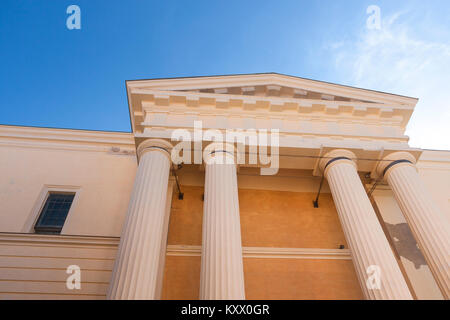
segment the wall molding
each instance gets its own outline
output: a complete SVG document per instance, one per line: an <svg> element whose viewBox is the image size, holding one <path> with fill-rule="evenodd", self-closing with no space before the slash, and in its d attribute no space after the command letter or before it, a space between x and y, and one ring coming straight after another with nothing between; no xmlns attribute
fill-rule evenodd
<svg viewBox="0 0 450 320"><path fill-rule="evenodd" d="M48 246L65 246L69 245L86 246L98 246L109 247L115 249L119 246L120 237L106 237L73 235L47 235L27 233L4 233L0 232L0 245L4 244L13 245ZM320 259L351 260L351 254L349 249L332 249L310 248L285 248L263 247L243 247L243 258L250 258L295 259ZM179 245L167 245L166 256L201 256L201 246Z"/></svg>
<svg viewBox="0 0 450 320"><path fill-rule="evenodd" d="M4 244L13 245L19 245L42 246L40 245L49 246L65 246L69 245L90 246L104 246L116 248L119 245L120 237L103 237L93 236L71 235L48 235L29 233L10 233L0 232L0 245Z"/></svg>
<svg viewBox="0 0 450 320"><path fill-rule="evenodd" d="M349 249L330 249L308 248L284 248L262 247L243 247L243 258L265 258L280 259L280 258L287 259L324 259L347 260L351 260L351 254ZM201 256L201 246L173 245L167 245L167 256Z"/></svg>

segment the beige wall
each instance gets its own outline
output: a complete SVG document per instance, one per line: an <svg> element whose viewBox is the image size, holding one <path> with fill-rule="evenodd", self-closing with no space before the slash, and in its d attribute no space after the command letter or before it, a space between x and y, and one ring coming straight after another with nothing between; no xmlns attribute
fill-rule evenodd
<svg viewBox="0 0 450 320"><path fill-rule="evenodd" d="M450 220L450 151L424 151L417 164L421 178L430 191L437 204Z"/></svg>
<svg viewBox="0 0 450 320"><path fill-rule="evenodd" d="M105 299L108 286L119 240L118 238L102 237L92 237L41 235L0 234L0 300L9 299ZM78 265L81 270L81 290L69 290L66 285L67 275L66 270L69 265Z"/></svg>
<svg viewBox="0 0 450 320"><path fill-rule="evenodd" d="M137 163L134 153L113 152L112 148L117 145L127 151L134 148L130 134L114 134L86 132L88 142L80 141L77 135L68 136L61 140L58 130L24 128L25 133L38 137L19 140L7 137L0 127L0 232L31 232L44 201L47 187L74 191L78 193L69 212L62 234L75 235L120 236L120 234L134 179ZM50 131L42 135L44 130Z"/></svg>

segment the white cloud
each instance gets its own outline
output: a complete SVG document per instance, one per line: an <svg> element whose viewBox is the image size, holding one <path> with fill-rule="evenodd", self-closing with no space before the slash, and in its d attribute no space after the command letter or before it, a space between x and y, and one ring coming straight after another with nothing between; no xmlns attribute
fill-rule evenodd
<svg viewBox="0 0 450 320"><path fill-rule="evenodd" d="M418 35L427 33L419 28L427 27L422 24L418 26L415 19L410 12L399 12L383 19L381 30L363 30L355 41L346 41L344 45L340 42L328 46L333 55L336 70L341 80L356 86L416 97L420 99L406 132L410 137L410 146L428 149L445 149L450 150L450 41L435 42Z"/></svg>

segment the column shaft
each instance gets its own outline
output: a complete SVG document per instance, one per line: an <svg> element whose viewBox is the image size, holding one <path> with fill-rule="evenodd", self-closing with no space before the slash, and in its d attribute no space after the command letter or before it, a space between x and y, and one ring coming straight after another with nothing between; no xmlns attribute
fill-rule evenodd
<svg viewBox="0 0 450 320"><path fill-rule="evenodd" d="M387 240L357 172L355 164L349 159L355 157L352 153L347 159L324 161L321 168L325 167L325 175L329 184L346 239L350 247L353 261L364 295L368 299L412 299L411 295L391 248ZM376 281L376 274L379 270L379 282ZM331 152L331 157L337 153Z"/></svg>
<svg viewBox="0 0 450 320"><path fill-rule="evenodd" d="M214 300L225 299L241 300L245 299L240 220L236 168L235 164L206 164L206 170L203 225L202 254L200 289L200 299Z"/></svg>
<svg viewBox="0 0 450 320"><path fill-rule="evenodd" d="M158 271L162 241L161 239L163 231L168 183L170 168L170 161L167 151L160 148L150 148L143 152L136 175L134 187L131 196L125 224L123 229L117 256L108 293L108 299L155 299L158 295L156 291Z"/></svg>
<svg viewBox="0 0 450 320"><path fill-rule="evenodd" d="M385 176L410 227L429 266L446 300L450 298L450 242L449 238L450 232L449 222L434 202L431 195L425 187L415 167L410 163L399 163L388 169Z"/></svg>

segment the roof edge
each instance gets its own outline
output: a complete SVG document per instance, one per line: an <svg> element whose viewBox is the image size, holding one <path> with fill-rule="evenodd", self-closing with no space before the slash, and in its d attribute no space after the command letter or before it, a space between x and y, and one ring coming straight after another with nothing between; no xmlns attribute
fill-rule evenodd
<svg viewBox="0 0 450 320"><path fill-rule="evenodd" d="M169 77L155 78L141 79L137 79L125 80L126 84L129 82L152 81L165 80L172 80L193 79L210 78L229 77L248 76L269 75L273 75L287 77L294 79L316 82L316 83L325 84L346 88L359 90L386 95L416 100L416 104L419 100L419 98L397 94L376 90L342 84L319 80L303 77L295 76L281 73L273 72L264 72L262 73L247 73L235 74L213 75L189 76Z"/></svg>

